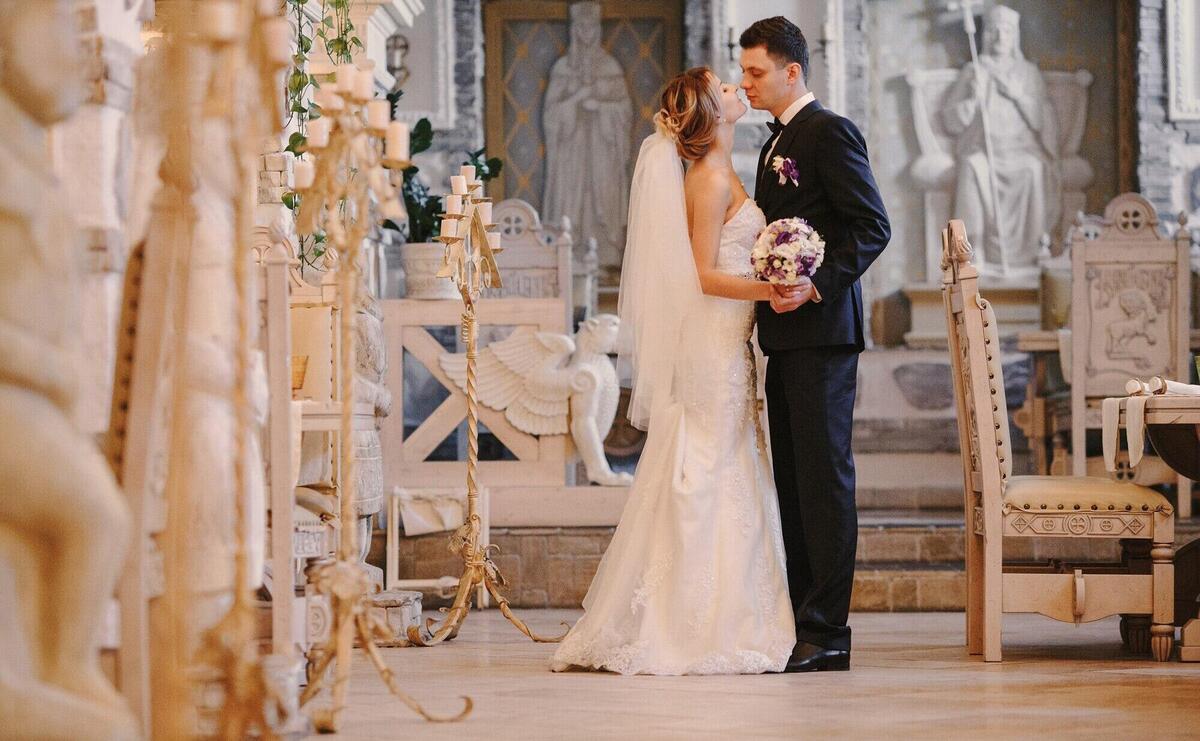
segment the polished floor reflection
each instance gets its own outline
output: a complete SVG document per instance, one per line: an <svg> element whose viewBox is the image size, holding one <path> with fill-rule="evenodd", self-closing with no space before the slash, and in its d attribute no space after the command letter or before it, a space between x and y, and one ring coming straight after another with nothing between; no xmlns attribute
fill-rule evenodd
<svg viewBox="0 0 1200 741"><path fill-rule="evenodd" d="M385 660L399 673L403 686L434 712L450 712L460 706L456 696L470 694L476 710L464 724L426 724L388 695L364 656L357 659L340 739L476 738L511 739L882 738L1196 738L1200 730L1200 664L1157 663L1122 652L1115 619L1075 627L1035 616L1011 615L1005 618L1005 662L997 666L966 658L962 643L963 616L959 613L873 613L852 615L855 645L853 671L846 673L720 677L629 677L592 673L551 674L546 668L554 646L531 644L494 610L471 614L457 639L432 649L386 649ZM578 611L534 610L521 612L533 628L549 634L560 620L575 620Z"/></svg>

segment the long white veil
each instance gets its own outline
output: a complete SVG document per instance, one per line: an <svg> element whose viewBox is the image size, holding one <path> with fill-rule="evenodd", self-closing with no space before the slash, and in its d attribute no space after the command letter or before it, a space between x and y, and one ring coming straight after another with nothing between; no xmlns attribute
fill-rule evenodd
<svg viewBox="0 0 1200 741"><path fill-rule="evenodd" d="M684 323L702 296L688 232L682 165L674 140L661 126L641 144L631 184L627 239L622 268L618 308L620 331L618 342L618 366L631 373L631 397L627 413L633 426L646 431L653 416L677 401L676 370L689 354L683 336Z"/></svg>

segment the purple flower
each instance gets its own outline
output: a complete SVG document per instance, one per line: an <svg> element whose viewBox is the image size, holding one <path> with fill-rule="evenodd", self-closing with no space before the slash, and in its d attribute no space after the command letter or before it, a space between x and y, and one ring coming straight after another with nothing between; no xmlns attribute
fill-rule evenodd
<svg viewBox="0 0 1200 741"><path fill-rule="evenodd" d="M781 169L782 174L790 180L797 181L799 177L799 170L794 160L790 158L784 158Z"/></svg>
<svg viewBox="0 0 1200 741"><path fill-rule="evenodd" d="M773 243L778 246L795 241L798 237L794 232L784 231L778 234Z"/></svg>

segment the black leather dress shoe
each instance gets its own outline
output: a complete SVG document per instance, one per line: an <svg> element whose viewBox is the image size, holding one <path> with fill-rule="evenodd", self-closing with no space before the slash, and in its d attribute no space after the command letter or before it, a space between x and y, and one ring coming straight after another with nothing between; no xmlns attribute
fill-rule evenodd
<svg viewBox="0 0 1200 741"><path fill-rule="evenodd" d="M850 669L850 650L829 649L805 642L799 642L794 649L784 669L784 673L791 673L821 671L844 671Z"/></svg>

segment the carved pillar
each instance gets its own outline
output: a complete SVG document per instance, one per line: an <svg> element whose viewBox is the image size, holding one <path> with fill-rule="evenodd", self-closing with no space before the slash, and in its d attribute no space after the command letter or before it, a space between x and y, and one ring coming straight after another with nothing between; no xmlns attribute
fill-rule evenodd
<svg viewBox="0 0 1200 741"><path fill-rule="evenodd" d="M83 235L84 269L81 286L84 352L89 361L81 367L81 395L76 417L84 431L97 434L107 430L115 354L114 338L127 251L124 229L127 212L131 140L128 116L131 107L134 65L143 52L139 36L142 6L91 1L79 4L76 13L88 85L88 100L74 117L51 130L56 170L76 224Z"/></svg>

